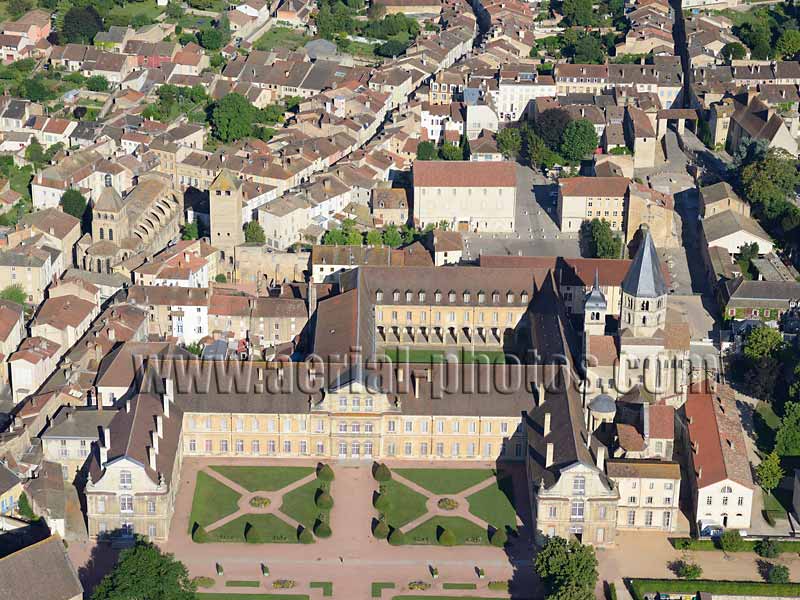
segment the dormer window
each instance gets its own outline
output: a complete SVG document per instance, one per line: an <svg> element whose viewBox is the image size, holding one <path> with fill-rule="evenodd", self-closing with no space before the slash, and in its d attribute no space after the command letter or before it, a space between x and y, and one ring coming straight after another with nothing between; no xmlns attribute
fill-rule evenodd
<svg viewBox="0 0 800 600"><path fill-rule="evenodd" d="M409 290L408 289L405 293L405 299L407 303L413 302L412 301L413 295L411 291Z"/></svg>
<svg viewBox="0 0 800 600"><path fill-rule="evenodd" d="M496 291L495 290L492 294L492 301L494 304L499 303L500 299L500 296L498 292Z"/></svg>
<svg viewBox="0 0 800 600"><path fill-rule="evenodd" d="M399 300L400 294L398 290L395 290L393 293L393 300L394 302L398 302Z"/></svg>
<svg viewBox="0 0 800 600"><path fill-rule="evenodd" d="M383 300L383 292L380 290L379 289L376 293L376 302L382 302Z"/></svg>
<svg viewBox="0 0 800 600"><path fill-rule="evenodd" d="M456 295L455 291L451 290L448 295L448 299L450 303L454 303L456 300Z"/></svg>
<svg viewBox="0 0 800 600"><path fill-rule="evenodd" d="M424 291L419 291L418 296L419 302L421 303L425 302L425 299L426 295Z"/></svg>
<svg viewBox="0 0 800 600"><path fill-rule="evenodd" d="M521 301L525 304L527 304L529 300L529 297L527 292L523 292L521 296Z"/></svg>
<svg viewBox="0 0 800 600"><path fill-rule="evenodd" d="M466 305L467 304L470 302L470 293L467 291L466 290L463 294L463 301Z"/></svg>
<svg viewBox="0 0 800 600"><path fill-rule="evenodd" d="M508 293L507 291L507 303L512 304L514 301L514 296L513 292L509 291Z"/></svg>
<svg viewBox="0 0 800 600"><path fill-rule="evenodd" d="M484 304L485 302L485 293L482 291L481 290L478 294L478 303L480 304Z"/></svg>
<svg viewBox="0 0 800 600"><path fill-rule="evenodd" d="M440 303L442 299L442 293L438 290L436 290L435 295L435 301L436 303Z"/></svg>

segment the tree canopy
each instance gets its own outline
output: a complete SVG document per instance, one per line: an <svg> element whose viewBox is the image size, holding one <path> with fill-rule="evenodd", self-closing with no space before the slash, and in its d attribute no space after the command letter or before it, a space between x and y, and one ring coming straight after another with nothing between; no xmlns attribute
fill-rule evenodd
<svg viewBox="0 0 800 600"><path fill-rule="evenodd" d="M27 301L28 296L21 286L15 284L7 287L0 291L0 299L14 302L18 304L25 305Z"/></svg>
<svg viewBox="0 0 800 600"><path fill-rule="evenodd" d="M121 552L116 566L97 586L92 596L92 600L130 600L134 598L146 598L150 600L195 600L195 586L189 577L186 567L170 554L163 554L159 548L139 537L134 546Z"/></svg>
<svg viewBox="0 0 800 600"><path fill-rule="evenodd" d="M610 222L597 218L593 218L587 225L589 240L590 254L596 258L612 258L616 259L620 257L622 249L622 240L612 232Z"/></svg>
<svg viewBox="0 0 800 600"><path fill-rule="evenodd" d="M265 233L258 221L253 220L247 223L245 227L245 242L250 243L265 244L266 240Z"/></svg>
<svg viewBox="0 0 800 600"><path fill-rule="evenodd" d="M732 60L740 60L745 58L747 50L740 42L729 42L722 48L721 53L725 60L729 62Z"/></svg>
<svg viewBox="0 0 800 600"><path fill-rule="evenodd" d="M96 9L91 5L84 6L74 6L68 10L64 16L63 28L61 32L66 42L85 44L91 44L96 34L104 29L102 18Z"/></svg>
<svg viewBox="0 0 800 600"><path fill-rule="evenodd" d="M558 151L560 148L564 132L567 126L572 120L570 115L566 110L559 108L552 108L546 110L539 114L536 120L534 130L536 134L540 137L551 150Z"/></svg>
<svg viewBox="0 0 800 600"><path fill-rule="evenodd" d="M780 462L780 458L777 452L773 450L770 454L768 454L756 468L757 477L760 486L768 493L778 487L784 475L784 471L781 466Z"/></svg>
<svg viewBox="0 0 800 600"><path fill-rule="evenodd" d="M585 158L597 148L598 142L598 138L595 129L591 122L586 119L578 119L568 123L564 130L560 147L562 156L572 161L577 161Z"/></svg>
<svg viewBox="0 0 800 600"><path fill-rule="evenodd" d="M199 235L199 229L198 225L196 221L191 221L184 224L181 230L181 240L193 240L198 239Z"/></svg>
<svg viewBox="0 0 800 600"><path fill-rule="evenodd" d="M593 9L591 0L564 0L562 7L562 13L567 24L571 25L584 26L592 25L594 21Z"/></svg>
<svg viewBox="0 0 800 600"><path fill-rule="evenodd" d="M61 198L61 205L64 212L73 216L79 219L82 219L86 210L87 204L86 198L77 190L70 188L64 192Z"/></svg>
<svg viewBox="0 0 800 600"><path fill-rule="evenodd" d="M766 326L760 326L751 330L745 341L743 352L744 356L751 360L757 360L767 356L774 356L780 351L783 346L783 339L782 335L777 329Z"/></svg>
<svg viewBox="0 0 800 600"><path fill-rule="evenodd" d="M520 152L522 145L522 141L519 129L507 127L497 132L496 139L498 149L506 159L516 159Z"/></svg>
<svg viewBox="0 0 800 600"><path fill-rule="evenodd" d="M230 93L219 100L212 110L211 119L212 130L215 136L223 142L227 143L251 136L254 130L255 109L245 97L237 93Z"/></svg>
<svg viewBox="0 0 800 600"><path fill-rule="evenodd" d="M99 75L95 75L86 79L86 84L87 88L91 91L98 92L104 92L108 91L109 87L109 82L105 76Z"/></svg>
<svg viewBox="0 0 800 600"><path fill-rule="evenodd" d="M786 402L784 409L784 415L781 420L781 423L776 432L776 439L775 450L781 456L800 456L800 403L794 402Z"/></svg>
<svg viewBox="0 0 800 600"><path fill-rule="evenodd" d="M417 148L417 159L426 161L427 160L435 160L438 156L438 152L436 147L434 143L429 141L419 141Z"/></svg>
<svg viewBox="0 0 800 600"><path fill-rule="evenodd" d="M598 578L597 561L593 547L586 545L575 539L567 540L560 537L549 537L536 557L535 564L536 571L544 585L549 598L592 598L584 593L588 592L593 593ZM566 594L567 590L571 591L573 595Z"/></svg>

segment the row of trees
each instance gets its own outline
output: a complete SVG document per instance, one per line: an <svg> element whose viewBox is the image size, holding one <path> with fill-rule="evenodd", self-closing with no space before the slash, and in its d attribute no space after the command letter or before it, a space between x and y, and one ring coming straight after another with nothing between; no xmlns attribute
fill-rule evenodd
<svg viewBox="0 0 800 600"><path fill-rule="evenodd" d="M462 135L461 142L457 145L447 142L438 147L433 142L427 141L419 142L417 149L417 159L425 161L432 160L445 160L452 161L469 160L471 153L469 142L466 137Z"/></svg>
<svg viewBox="0 0 800 600"><path fill-rule="evenodd" d="M351 219L345 219L340 227L328 230L325 234L322 241L324 245L365 245L375 246L384 245L395 248L412 243L421 239L435 228L447 230L448 226L446 222L439 223L438 226L431 224L420 230L406 224L401 227L390 225L381 230L370 230L364 233L356 229L356 223Z"/></svg>

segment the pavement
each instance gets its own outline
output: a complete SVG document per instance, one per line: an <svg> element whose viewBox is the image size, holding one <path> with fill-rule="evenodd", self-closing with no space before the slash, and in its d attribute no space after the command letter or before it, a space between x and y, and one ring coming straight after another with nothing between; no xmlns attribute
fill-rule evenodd
<svg viewBox="0 0 800 600"><path fill-rule="evenodd" d="M560 232L557 225L556 198L557 185L529 167L517 164L517 201L514 233L464 233L465 247L463 260L477 260L481 254L498 255L581 257L578 234Z"/></svg>

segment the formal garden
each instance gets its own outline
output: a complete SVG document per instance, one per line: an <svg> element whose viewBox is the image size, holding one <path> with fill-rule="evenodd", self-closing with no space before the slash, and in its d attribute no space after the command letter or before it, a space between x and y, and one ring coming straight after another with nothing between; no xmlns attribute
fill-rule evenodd
<svg viewBox="0 0 800 600"><path fill-rule="evenodd" d="M189 521L189 531L195 543L230 542L263 543L312 543L317 539L331 536L330 511L333 506L331 491L333 472L330 466L319 464L316 469L309 467L212 466L198 472Z"/></svg>
<svg viewBox="0 0 800 600"><path fill-rule="evenodd" d="M380 539L387 539L391 545L413 544L450 546L491 544L500 547L506 545L509 535L517 534L517 517L513 502L513 489L511 476L504 477L491 469L434 468L401 468L392 470L384 464L375 464L372 473L378 485L373 495L373 504L377 513L372 522L373 535Z"/></svg>

